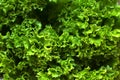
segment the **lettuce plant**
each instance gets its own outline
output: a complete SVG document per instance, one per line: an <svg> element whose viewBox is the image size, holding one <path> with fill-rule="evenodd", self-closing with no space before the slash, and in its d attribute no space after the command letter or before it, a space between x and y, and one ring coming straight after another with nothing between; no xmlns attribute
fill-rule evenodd
<svg viewBox="0 0 120 80"><path fill-rule="evenodd" d="M1 21L0 28L0 75L6 80L119 80L120 78L120 49L119 51L120 45L120 7L117 3L117 0L18 0L2 0L0 3L0 23Z"/></svg>

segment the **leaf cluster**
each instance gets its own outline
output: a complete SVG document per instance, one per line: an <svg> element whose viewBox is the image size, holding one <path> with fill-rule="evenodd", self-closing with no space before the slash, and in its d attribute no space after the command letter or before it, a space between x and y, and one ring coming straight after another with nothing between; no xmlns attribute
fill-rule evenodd
<svg viewBox="0 0 120 80"><path fill-rule="evenodd" d="M118 0L18 0L1 0L0 3L0 72L3 76L4 80L116 80L120 78L120 49L119 51L120 45L120 6L116 4Z"/></svg>

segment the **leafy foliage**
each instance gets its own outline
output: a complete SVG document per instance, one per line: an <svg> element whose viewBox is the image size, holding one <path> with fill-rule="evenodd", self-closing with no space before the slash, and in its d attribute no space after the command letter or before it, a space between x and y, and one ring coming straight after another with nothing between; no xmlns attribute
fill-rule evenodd
<svg viewBox="0 0 120 80"><path fill-rule="evenodd" d="M120 74L120 49L119 51L120 45L120 6L116 4L118 0L72 0L23 0L25 1L19 0L2 0L0 3L0 23L1 21L0 28L0 73L3 74L4 80L115 80L119 80Z"/></svg>

